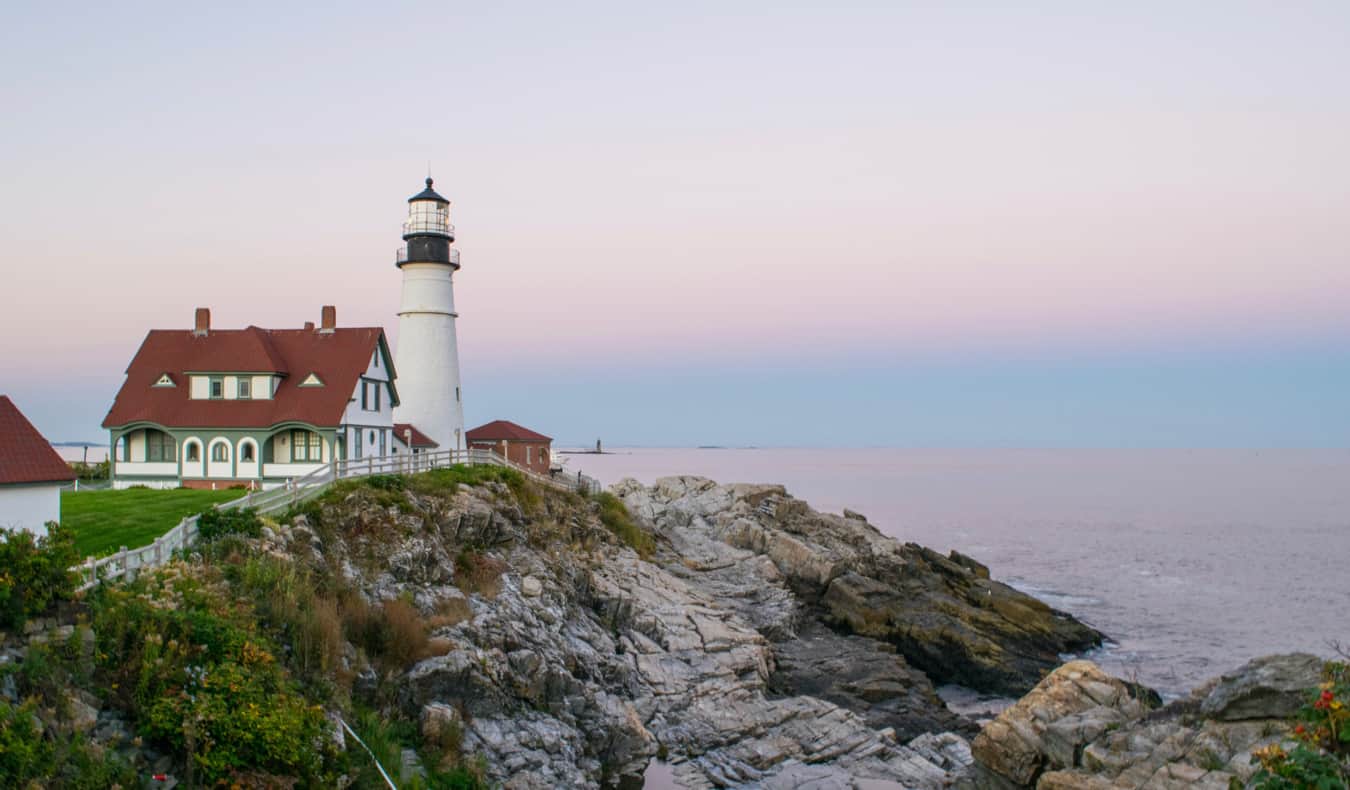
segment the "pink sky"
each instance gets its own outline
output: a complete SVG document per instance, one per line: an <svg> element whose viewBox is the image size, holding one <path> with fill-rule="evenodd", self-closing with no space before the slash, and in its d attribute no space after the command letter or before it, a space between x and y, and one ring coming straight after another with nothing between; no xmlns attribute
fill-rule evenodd
<svg viewBox="0 0 1350 790"><path fill-rule="evenodd" d="M399 274L392 262L406 197L419 189L428 161L452 208L465 265L456 282L465 370L520 372L534 366L653 366L718 362L988 354L1048 354L1343 342L1350 338L1350 87L1345 5L1177 7L1149 3L1089 11L1078 6L808 9L701 6L650 11L620 6L568 9L338 9L320 16L214 8L203 18L166 5L150 29L116 11L95 9L73 22L54 12L28 8L0 37L0 64L29 78L0 87L9 122L0 151L0 263L6 271L0 323L0 379L118 375L148 328L187 327L193 306L211 306L218 326L296 326L336 303L341 323L396 326ZM41 57L58 37L69 59Z"/></svg>

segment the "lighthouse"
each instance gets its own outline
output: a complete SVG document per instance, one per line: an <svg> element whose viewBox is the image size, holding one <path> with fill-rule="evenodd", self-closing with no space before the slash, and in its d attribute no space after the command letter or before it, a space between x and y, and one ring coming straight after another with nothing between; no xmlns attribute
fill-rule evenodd
<svg viewBox="0 0 1350 790"><path fill-rule="evenodd" d="M396 264L403 274L396 364L400 402L394 413L395 422L412 424L438 444L441 450L464 448L463 421L456 329L456 313L453 294L453 274L460 268L459 251L451 248L454 238L454 227L449 220L450 202L433 190L433 179L427 177L424 190L408 199L409 209L402 236L407 245L396 253Z"/></svg>

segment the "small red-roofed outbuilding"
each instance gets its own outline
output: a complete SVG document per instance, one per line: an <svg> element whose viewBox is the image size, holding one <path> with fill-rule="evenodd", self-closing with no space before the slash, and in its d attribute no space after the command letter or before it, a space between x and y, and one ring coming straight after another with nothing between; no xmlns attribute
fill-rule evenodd
<svg viewBox="0 0 1350 790"><path fill-rule="evenodd" d="M514 463L540 474L548 474L551 458L551 438L506 420L497 420L467 431L466 436L469 448L488 449Z"/></svg>

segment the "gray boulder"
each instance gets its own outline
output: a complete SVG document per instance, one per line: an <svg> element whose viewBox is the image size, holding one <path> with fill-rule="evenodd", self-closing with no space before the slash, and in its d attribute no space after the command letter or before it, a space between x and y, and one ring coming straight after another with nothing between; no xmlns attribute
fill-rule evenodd
<svg viewBox="0 0 1350 790"><path fill-rule="evenodd" d="M1303 703L1306 691L1320 683L1323 660L1306 652L1267 656L1255 659L1230 673L1224 674L1200 705L1200 713L1210 718L1232 721L1252 719L1286 718L1296 713Z"/></svg>

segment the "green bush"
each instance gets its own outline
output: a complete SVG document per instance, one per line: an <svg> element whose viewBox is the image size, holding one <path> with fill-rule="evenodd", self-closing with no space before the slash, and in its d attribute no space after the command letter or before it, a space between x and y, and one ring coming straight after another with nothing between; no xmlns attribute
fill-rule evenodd
<svg viewBox="0 0 1350 790"><path fill-rule="evenodd" d="M100 677L118 705L128 711L144 737L164 748L184 755L196 782L210 786L242 776L298 781L303 786L331 786L338 760L321 707L306 699L278 662L272 643L257 627L257 615L246 602L241 602L216 569L175 563L146 574L128 586L103 586L93 605Z"/></svg>
<svg viewBox="0 0 1350 790"><path fill-rule="evenodd" d="M30 701L15 707L0 699L0 784L6 787L24 787L28 782L51 775L52 769L53 750L51 744L43 738L42 729L35 715L35 704Z"/></svg>
<svg viewBox="0 0 1350 790"><path fill-rule="evenodd" d="M80 561L72 530L55 523L48 523L46 536L38 537L27 531L0 531L0 628L18 628L29 618L43 614L58 600L71 598L78 583L76 574L69 572Z"/></svg>
<svg viewBox="0 0 1350 790"><path fill-rule="evenodd" d="M37 703L31 699L17 706L0 699L0 788L47 788L51 790L106 790L113 787L131 788L138 784L134 769L114 754L92 748L83 735L45 735L36 718Z"/></svg>
<svg viewBox="0 0 1350 790"><path fill-rule="evenodd" d="M599 492L592 498L599 504L599 516L603 524L625 544L632 548L643 558L649 558L655 549L654 539L634 521L623 502L610 492Z"/></svg>
<svg viewBox="0 0 1350 790"><path fill-rule="evenodd" d="M223 535L242 535L248 537L257 537L261 534L262 522L253 508L237 508L225 510L211 508L201 514L198 523L199 537L204 540L210 540Z"/></svg>

